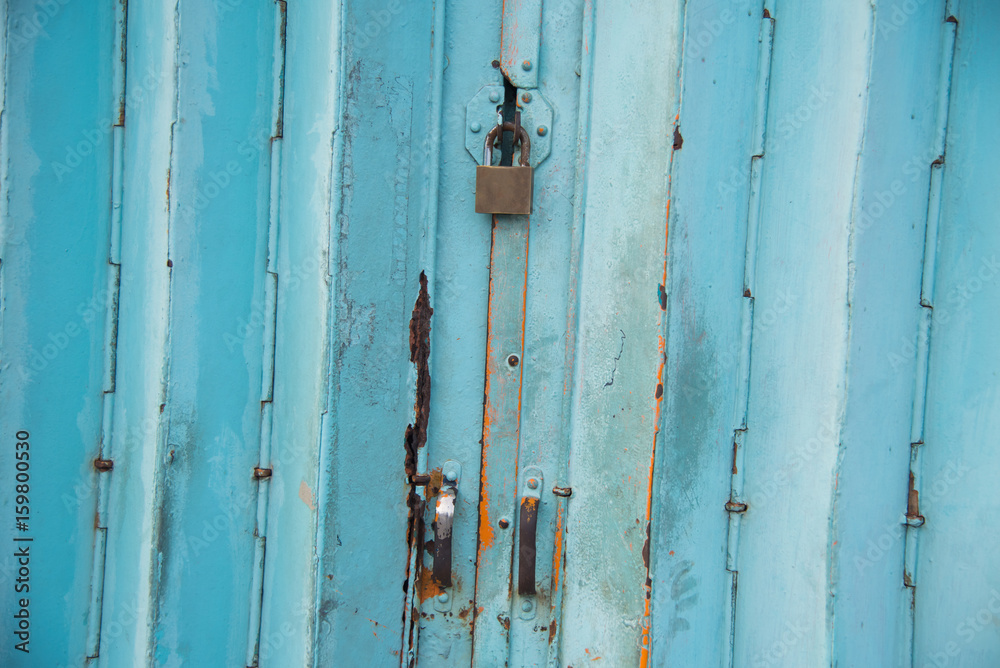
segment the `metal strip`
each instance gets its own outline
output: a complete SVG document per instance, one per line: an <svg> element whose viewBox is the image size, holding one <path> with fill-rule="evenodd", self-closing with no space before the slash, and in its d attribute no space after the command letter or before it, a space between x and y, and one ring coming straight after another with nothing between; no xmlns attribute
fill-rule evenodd
<svg viewBox="0 0 1000 668"><path fill-rule="evenodd" d="M542 0L504 0L503 5L501 40L501 69L505 76L519 89L534 89L538 87L539 56L541 33L541 20Z"/></svg>

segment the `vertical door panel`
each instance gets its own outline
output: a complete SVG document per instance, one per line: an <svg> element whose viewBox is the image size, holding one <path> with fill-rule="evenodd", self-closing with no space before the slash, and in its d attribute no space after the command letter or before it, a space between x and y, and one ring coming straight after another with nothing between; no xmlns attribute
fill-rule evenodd
<svg viewBox="0 0 1000 668"><path fill-rule="evenodd" d="M171 134L176 104L175 53L177 36L172 8L150 4L132 6L128 18L127 72L152 77L153 84L125 97L129 141L125 141L121 255L122 260L114 428L111 456L116 464L111 483L109 506L115 510L109 517L99 666L143 665L152 650L150 632L156 610L152 577L157 562L151 539L158 523L161 494L162 455L167 426L160 409L165 402L165 366L167 362L169 295L168 241Z"/></svg>
<svg viewBox="0 0 1000 668"><path fill-rule="evenodd" d="M407 468L407 434L423 431L417 410L426 415L428 406L415 406L414 379L422 321L437 324L431 313L414 308L421 291L421 272L430 270L422 256L427 210L426 173L434 124L429 71L433 13L428 3L392 3L359 1L346 3L344 18L344 76L335 179L344 187L334 195L336 216L331 229L331 262L337 276L331 287L329 433L324 433L320 448L324 462L320 475L321 541L318 662L323 665L399 666L408 652L408 634L404 626L409 561L408 534L411 492Z"/></svg>
<svg viewBox="0 0 1000 668"><path fill-rule="evenodd" d="M835 661L843 665L904 665L910 657L906 611L912 601L904 582L905 520L914 378L917 366L914 342L920 315L920 274L931 163L938 157L934 148L944 3L930 3L896 30L883 18L891 13L891 4L876 6L877 26L874 35L865 136L859 160L850 255L852 276L846 402L842 433L843 451L834 501L832 558L836 568L837 590L833 603Z"/></svg>
<svg viewBox="0 0 1000 668"><path fill-rule="evenodd" d="M579 309L572 408L569 483L573 489L566 521L566 572L560 661L573 666L599 658L611 665L636 665L648 650L647 529L653 457L660 417L665 347L658 287L664 283L671 152L669 148L679 101L678 69L682 8L679 4L642 3L628 7L601 5L593 7L593 34L585 37L583 48L584 70L590 76L589 125L580 129L586 148L587 170L584 177L583 240L578 289Z"/></svg>
<svg viewBox="0 0 1000 668"><path fill-rule="evenodd" d="M995 568L1000 539L995 522L990 520L997 505L992 490L1000 470L1000 457L994 443L1000 415L997 376L1000 365L996 343L996 316L1000 304L997 257L1000 252L1000 230L996 223L998 196L994 176L1000 167L995 149L1000 138L994 118L1000 96L994 83L1000 75L1000 54L992 37L1000 24L998 6L987 2L964 2L958 10L957 37L948 121L934 285L922 461L918 483L919 511L927 522L920 529L916 571L914 665L981 666L1000 662L1000 637L996 623L1000 610L1000 585Z"/></svg>
<svg viewBox="0 0 1000 668"><path fill-rule="evenodd" d="M0 342L0 462L3 555L0 559L0 603L4 617L0 661L4 666L83 665L93 649L90 634L93 564L104 543L97 512L98 476L92 461L100 455L105 392L110 392L108 366L113 350L112 332L106 326L109 310L113 316L117 275L110 261L110 240L113 133L117 110L112 77L115 44L115 6L12 1L0 8L4 37L2 148L2 249L0 253L0 298L2 302L2 338Z"/></svg>
<svg viewBox="0 0 1000 668"><path fill-rule="evenodd" d="M662 439L657 446L649 558L652 593L652 665L723 665L727 657L730 620L725 603L731 592L732 574L727 571L726 552L727 517L724 505L729 496L738 387L747 220L757 96L766 93L766 80L758 81L758 60L769 55L770 42L763 28L759 1L720 5L704 2L687 2L683 54L683 95L673 168L667 284L658 289L667 320Z"/></svg>
<svg viewBox="0 0 1000 668"><path fill-rule="evenodd" d="M425 551L423 574L415 593L414 605L420 605L418 665L428 667L472 664L472 623L480 624L474 608L476 577L477 533L480 523L480 441L483 437L483 400L489 284L491 228L486 216L474 214L474 163L465 148L466 105L483 85L498 85L501 77L491 64L499 52L500 5L475 6L464 2L446 3L444 46L446 63L441 110L441 144L430 149L441 151L441 166L435 278L430 290L433 309L430 345L431 399L426 451L428 469L434 470L450 459L462 464L462 476L458 485L452 539L452 582L447 613L435 609L435 598L443 593L430 576L433 559ZM427 512L427 540L434 538L430 529L434 500Z"/></svg>
<svg viewBox="0 0 1000 668"><path fill-rule="evenodd" d="M807 8L789 3L777 7L761 180L761 203L752 322L770 325L752 332L745 460L745 493L749 508L742 522L734 642L735 666L753 665L778 646L789 666L831 663L830 588L835 576L829 560L832 502L837 482L845 383L849 242L857 158L862 132L872 26L871 6L861 2ZM785 306L788 293L803 295L793 310Z"/></svg>
<svg viewBox="0 0 1000 668"><path fill-rule="evenodd" d="M330 263L329 244L333 221L334 153L342 75L339 54L341 34L340 4L309 0L287 10L282 151L280 170L280 209L276 255L277 290L271 463L268 504L264 511L267 526L260 628L259 666L271 667L313 665L316 635L327 630L316 625L319 494L319 455L324 413L327 405L328 363L329 292L334 270Z"/></svg>

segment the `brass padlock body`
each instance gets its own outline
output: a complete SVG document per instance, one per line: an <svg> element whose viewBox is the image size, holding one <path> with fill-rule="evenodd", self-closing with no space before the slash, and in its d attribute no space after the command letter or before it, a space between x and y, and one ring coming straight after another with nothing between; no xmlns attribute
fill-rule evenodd
<svg viewBox="0 0 1000 668"><path fill-rule="evenodd" d="M477 166L476 181L475 208L476 213L530 215L532 211L533 187L533 168L529 165L530 151L530 140L524 128L508 122L501 127L496 125L486 136L484 151L484 165ZM516 139L520 141L520 157L518 166L492 166L492 149L498 135L501 130L515 131L516 127L518 132Z"/></svg>
<svg viewBox="0 0 1000 668"><path fill-rule="evenodd" d="M496 166L477 166L475 202L475 211L479 213L531 215L532 210L533 186L533 168L529 166L502 167Z"/></svg>

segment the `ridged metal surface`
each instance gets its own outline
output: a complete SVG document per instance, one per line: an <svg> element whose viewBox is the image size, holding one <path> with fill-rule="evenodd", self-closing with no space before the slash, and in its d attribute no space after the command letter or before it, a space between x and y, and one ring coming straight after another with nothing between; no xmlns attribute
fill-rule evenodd
<svg viewBox="0 0 1000 668"><path fill-rule="evenodd" d="M0 121L0 663L4 666L711 666L1000 666L1000 547L992 491L1000 471L997 327L1000 240L996 179L1000 8L987 0L793 2L676 0L473 3L388 0L130 1L2 1L3 75ZM465 114L503 86L505 72L519 88L510 99L551 106L551 126L525 128L551 148L535 166L532 216L474 214L475 164L465 145L489 129ZM448 587L434 579L434 514L448 467L457 470ZM534 594L517 582L522 497L537 510Z"/></svg>

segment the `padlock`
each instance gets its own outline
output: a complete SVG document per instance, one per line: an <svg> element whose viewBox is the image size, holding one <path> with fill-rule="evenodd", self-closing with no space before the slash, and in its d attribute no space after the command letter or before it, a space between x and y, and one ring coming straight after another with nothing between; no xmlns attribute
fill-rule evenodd
<svg viewBox="0 0 1000 668"><path fill-rule="evenodd" d="M532 211L533 185L533 168L529 165L530 151L530 140L524 127L508 122L500 126L494 126L486 136L483 165L477 166L475 200L475 209L477 213L530 215ZM519 166L492 166L493 145L500 130L518 132L514 142L520 143Z"/></svg>

